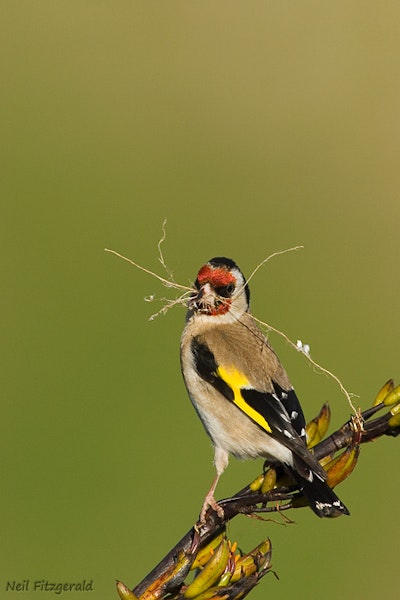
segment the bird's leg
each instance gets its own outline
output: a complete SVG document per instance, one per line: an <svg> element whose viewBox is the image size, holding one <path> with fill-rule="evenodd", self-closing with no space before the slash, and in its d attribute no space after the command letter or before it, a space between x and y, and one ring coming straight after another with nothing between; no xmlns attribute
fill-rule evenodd
<svg viewBox="0 0 400 600"><path fill-rule="evenodd" d="M207 494L203 503L200 515L200 521L205 524L206 518L206 512L210 506L217 514L221 518L223 518L224 514L223 508L215 501L214 493L220 477L222 473L228 465L229 456L227 452L219 447L215 447L214 463L216 468L217 473Z"/></svg>
<svg viewBox="0 0 400 600"><path fill-rule="evenodd" d="M205 523L206 519L206 513L209 507L210 507L217 513L219 517L223 518L224 514L223 508L215 501L214 493L220 477L220 474L217 474L214 479L212 483L211 487L206 496L204 500L200 515L200 519L201 523Z"/></svg>

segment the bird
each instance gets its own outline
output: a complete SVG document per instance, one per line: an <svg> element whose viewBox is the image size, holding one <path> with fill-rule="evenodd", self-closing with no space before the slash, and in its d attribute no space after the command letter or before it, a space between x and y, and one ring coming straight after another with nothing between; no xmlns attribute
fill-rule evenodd
<svg viewBox="0 0 400 600"><path fill-rule="evenodd" d="M204 500L200 514L200 522L205 523L208 508L214 509L219 517L224 517L223 508L216 502L214 494L221 475L228 465L229 455L242 459L263 458L271 463L282 466L293 478L314 512L318 517L336 517L350 512L326 482L326 472L306 445L305 420L302 408L287 374L275 352L250 312L250 291L247 281L234 260L222 256L210 259L198 272L188 304L185 326L181 337L180 350L181 371L189 397L213 444L216 475Z"/></svg>

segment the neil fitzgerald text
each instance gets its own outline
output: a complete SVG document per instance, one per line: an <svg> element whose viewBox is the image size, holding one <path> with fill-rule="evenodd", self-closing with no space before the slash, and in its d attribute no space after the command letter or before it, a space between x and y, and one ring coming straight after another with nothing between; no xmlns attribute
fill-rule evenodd
<svg viewBox="0 0 400 600"><path fill-rule="evenodd" d="M6 581L5 590L9 592L26 592L30 591L47 592L52 592L56 594L59 594L67 592L89 592L94 590L93 580L83 580L79 582L52 582L44 579L31 581L30 579Z"/></svg>

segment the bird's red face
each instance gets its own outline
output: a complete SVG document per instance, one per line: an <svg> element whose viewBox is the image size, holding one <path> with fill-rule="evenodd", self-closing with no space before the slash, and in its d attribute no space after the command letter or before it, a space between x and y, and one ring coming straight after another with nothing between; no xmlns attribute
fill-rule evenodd
<svg viewBox="0 0 400 600"><path fill-rule="evenodd" d="M201 268L197 276L195 284L198 291L197 295L194 297L192 306L196 312L212 316L223 315L229 311L232 303L232 295L236 289L237 279L232 271L224 266L213 266L208 263Z"/></svg>
<svg viewBox="0 0 400 600"><path fill-rule="evenodd" d="M189 318L193 317L209 323L218 324L225 324L235 322L245 313L249 311L250 292L244 276L234 261L225 257L216 257L207 262L199 271L195 283L195 291L189 303Z"/></svg>

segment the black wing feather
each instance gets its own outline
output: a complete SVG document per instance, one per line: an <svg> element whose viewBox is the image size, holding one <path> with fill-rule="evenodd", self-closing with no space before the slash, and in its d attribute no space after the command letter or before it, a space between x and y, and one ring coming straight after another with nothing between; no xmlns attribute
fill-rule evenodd
<svg viewBox="0 0 400 600"><path fill-rule="evenodd" d="M305 442L299 435L292 424L286 410L276 395L255 390L243 388L241 393L246 402L255 410L263 416L270 426L273 432L273 436L294 453L301 461L296 461L297 471L306 479L309 477L309 469L318 474L322 479L326 479L326 475L320 464L307 448Z"/></svg>
<svg viewBox="0 0 400 600"><path fill-rule="evenodd" d="M216 374L218 366L215 360L215 357L206 344L200 342L198 338L193 338L191 344L191 348L194 359L196 369L199 375L206 381L215 387L227 400L232 401L234 398L234 393L230 386Z"/></svg>
<svg viewBox="0 0 400 600"><path fill-rule="evenodd" d="M285 408L293 426L297 433L305 440L305 418L298 398L293 388L289 390L284 390L277 382L273 381L272 382L275 392L277 396Z"/></svg>

